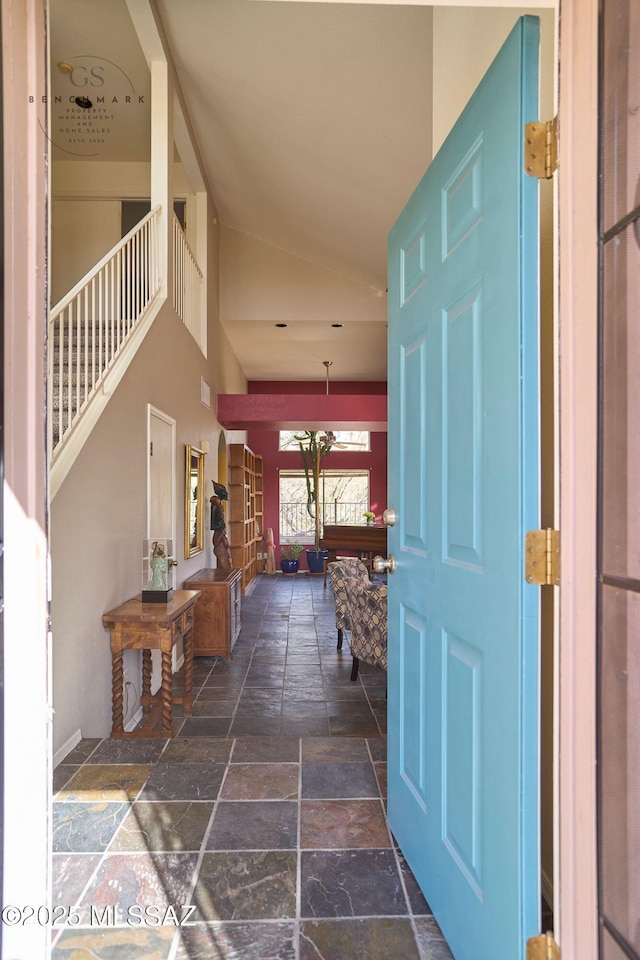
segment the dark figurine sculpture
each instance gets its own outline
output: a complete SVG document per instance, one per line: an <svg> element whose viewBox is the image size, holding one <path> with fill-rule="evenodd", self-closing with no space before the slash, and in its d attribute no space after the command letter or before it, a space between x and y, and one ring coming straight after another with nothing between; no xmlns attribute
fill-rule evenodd
<svg viewBox="0 0 640 960"><path fill-rule="evenodd" d="M224 570L232 569L232 563L228 539L226 535L226 524L221 501L228 500L228 490L222 485L214 482L214 495L210 498L211 510L211 527L213 538L213 550L217 560L217 567Z"/></svg>

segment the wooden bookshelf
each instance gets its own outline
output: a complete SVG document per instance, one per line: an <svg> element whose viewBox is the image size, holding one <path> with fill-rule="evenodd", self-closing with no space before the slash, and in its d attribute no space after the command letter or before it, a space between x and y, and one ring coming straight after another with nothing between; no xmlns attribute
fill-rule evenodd
<svg viewBox="0 0 640 960"><path fill-rule="evenodd" d="M229 535L233 567L240 570L242 574L242 591L243 595L263 564L257 559L257 554L262 552L263 530L263 469L262 456L256 454L243 444L230 444L228 450L229 488Z"/></svg>

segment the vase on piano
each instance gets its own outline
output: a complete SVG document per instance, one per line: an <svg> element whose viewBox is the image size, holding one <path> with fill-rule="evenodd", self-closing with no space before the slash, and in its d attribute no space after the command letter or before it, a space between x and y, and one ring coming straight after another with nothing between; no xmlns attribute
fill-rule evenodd
<svg viewBox="0 0 640 960"><path fill-rule="evenodd" d="M328 550L324 549L317 550L313 549L307 549L306 551L307 563L310 574L323 574L324 570L324 561L328 556Z"/></svg>

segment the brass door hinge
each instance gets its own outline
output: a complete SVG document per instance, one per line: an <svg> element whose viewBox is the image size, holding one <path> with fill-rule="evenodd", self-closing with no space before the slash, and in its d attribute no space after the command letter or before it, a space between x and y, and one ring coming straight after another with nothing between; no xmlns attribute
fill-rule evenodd
<svg viewBox="0 0 640 960"><path fill-rule="evenodd" d="M551 932L530 938L527 942L526 951L526 960L560 960L560 950L559 946L555 941Z"/></svg>
<svg viewBox="0 0 640 960"><path fill-rule="evenodd" d="M550 179L558 166L557 151L557 117L547 122L530 122L525 125L524 150L524 162L525 172L532 177Z"/></svg>
<svg viewBox="0 0 640 960"><path fill-rule="evenodd" d="M528 583L544 585L559 585L560 555L559 531L550 528L545 530L534 530L527 532L525 540L525 576Z"/></svg>

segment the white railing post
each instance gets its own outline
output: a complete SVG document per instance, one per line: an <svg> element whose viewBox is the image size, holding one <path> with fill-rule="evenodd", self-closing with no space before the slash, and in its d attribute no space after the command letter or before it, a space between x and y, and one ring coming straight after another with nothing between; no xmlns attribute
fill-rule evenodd
<svg viewBox="0 0 640 960"><path fill-rule="evenodd" d="M173 219L174 256L174 280L173 303L176 312L196 341L202 352L206 357L206 325L204 321L203 296L204 278L194 255L190 248L178 219L174 212Z"/></svg>
<svg viewBox="0 0 640 960"><path fill-rule="evenodd" d="M96 394L137 324L159 292L158 245L158 223L160 212L157 208L152 211L69 292L51 311L49 328L50 432L49 439L52 462L91 400Z"/></svg>

